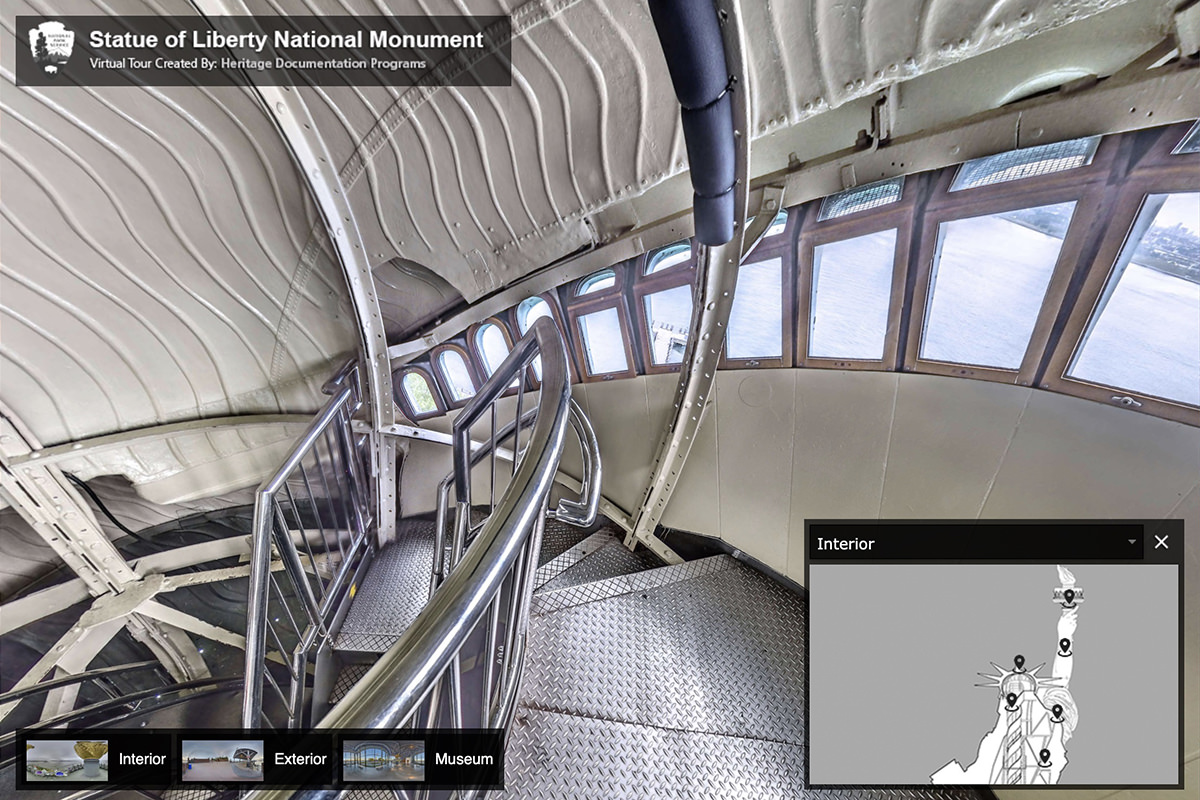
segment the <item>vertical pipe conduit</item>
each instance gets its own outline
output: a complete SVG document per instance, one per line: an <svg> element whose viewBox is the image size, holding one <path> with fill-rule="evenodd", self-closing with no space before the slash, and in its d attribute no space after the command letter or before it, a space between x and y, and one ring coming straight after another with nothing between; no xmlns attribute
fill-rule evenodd
<svg viewBox="0 0 1200 800"><path fill-rule="evenodd" d="M649 7L664 53L674 88L682 109L681 115L693 186L695 235L699 243L713 246L728 243L734 235L736 165L732 98L735 81L727 67L720 18L712 0L649 0Z"/></svg>

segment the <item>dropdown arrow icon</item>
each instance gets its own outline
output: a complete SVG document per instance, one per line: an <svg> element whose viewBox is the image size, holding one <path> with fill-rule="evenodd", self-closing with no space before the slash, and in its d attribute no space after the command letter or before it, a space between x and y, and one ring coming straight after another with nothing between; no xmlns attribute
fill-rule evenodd
<svg viewBox="0 0 1200 800"><path fill-rule="evenodd" d="M1137 540L1135 539L1130 539L1128 540L1130 544L1136 544Z"/></svg>

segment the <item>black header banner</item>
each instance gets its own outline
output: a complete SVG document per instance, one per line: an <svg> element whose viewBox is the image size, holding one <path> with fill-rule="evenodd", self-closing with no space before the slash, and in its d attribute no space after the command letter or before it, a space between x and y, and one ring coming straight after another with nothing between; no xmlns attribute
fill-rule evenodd
<svg viewBox="0 0 1200 800"><path fill-rule="evenodd" d="M806 521L806 558L813 563L955 562L1029 563L1094 562L1183 564L1183 520L1066 520L1032 521L973 520L959 521L935 520L811 521Z"/></svg>
<svg viewBox="0 0 1200 800"><path fill-rule="evenodd" d="M511 86L511 18L507 16L403 16L389 17L327 16L241 16L219 17L81 16L44 17L18 16L16 28L16 77L18 86L224 86L247 85L299 86Z"/></svg>

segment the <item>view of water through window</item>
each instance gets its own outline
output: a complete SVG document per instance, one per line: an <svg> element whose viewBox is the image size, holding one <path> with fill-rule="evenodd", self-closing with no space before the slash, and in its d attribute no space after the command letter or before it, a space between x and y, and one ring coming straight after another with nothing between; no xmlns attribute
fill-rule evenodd
<svg viewBox="0 0 1200 800"><path fill-rule="evenodd" d="M1200 192L1150 196L1146 199L1133 237L1118 261L1072 365L1067 372L1069 377L1200 406Z"/></svg>
<svg viewBox="0 0 1200 800"><path fill-rule="evenodd" d="M1062 241L1074 207L1074 202L1018 211L949 221L939 225L939 243L934 265L920 356L926 359L1015 370L1020 367L1062 245Z"/></svg>

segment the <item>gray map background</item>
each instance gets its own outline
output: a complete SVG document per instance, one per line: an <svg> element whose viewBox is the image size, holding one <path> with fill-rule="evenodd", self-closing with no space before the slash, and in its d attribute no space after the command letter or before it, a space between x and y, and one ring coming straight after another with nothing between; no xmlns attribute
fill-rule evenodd
<svg viewBox="0 0 1200 800"><path fill-rule="evenodd" d="M1056 624L1062 610L1049 599L1058 582L1055 565L811 565L809 569L809 781L814 784L929 784L931 774L955 758L966 768L975 760L980 739L996 724L996 690L976 687L993 662L1011 669L1013 655L1024 654L1028 669L1046 661L1041 674L1049 675L1058 641ZM1071 691L1079 708L1079 725L1067 746L1068 762L1058 785L1174 784L1179 776L1178 567L1169 565L1064 565L1073 571L1087 598L1080 608Z"/></svg>

